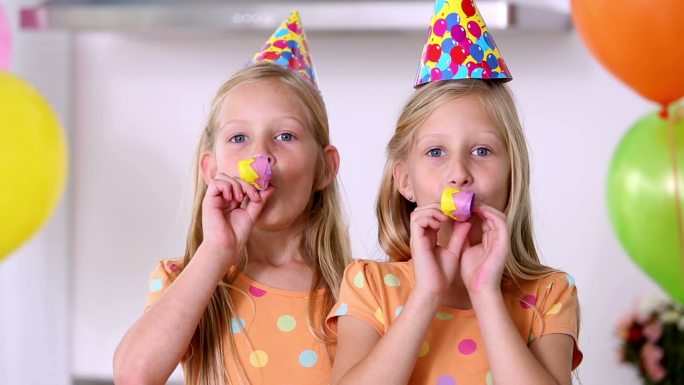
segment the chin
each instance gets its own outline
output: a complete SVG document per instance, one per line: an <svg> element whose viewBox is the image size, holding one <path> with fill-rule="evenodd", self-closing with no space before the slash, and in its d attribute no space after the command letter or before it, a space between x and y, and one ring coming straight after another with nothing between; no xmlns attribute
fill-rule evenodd
<svg viewBox="0 0 684 385"><path fill-rule="evenodd" d="M292 212L280 209L278 207L268 206L268 204L260 214L255 223L255 226L261 230L266 231L280 231L294 228L301 217L301 215L292 215Z"/></svg>

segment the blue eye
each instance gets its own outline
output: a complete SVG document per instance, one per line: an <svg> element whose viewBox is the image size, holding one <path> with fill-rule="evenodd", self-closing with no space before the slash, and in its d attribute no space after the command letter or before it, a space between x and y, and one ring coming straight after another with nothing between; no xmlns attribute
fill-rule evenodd
<svg viewBox="0 0 684 385"><path fill-rule="evenodd" d="M479 157L483 157L489 155L491 152L492 151L484 147L479 147L474 150L470 153L472 154Z"/></svg>
<svg viewBox="0 0 684 385"><path fill-rule="evenodd" d="M288 142L293 140L295 139L293 134L289 133L281 133L276 136L276 139L282 141Z"/></svg>
<svg viewBox="0 0 684 385"><path fill-rule="evenodd" d="M426 154L427 155L430 157L442 157L446 155L446 154L443 149L437 148L431 148L433 149L429 149Z"/></svg>
<svg viewBox="0 0 684 385"><path fill-rule="evenodd" d="M238 143L242 143L246 141L246 136L242 134L239 134L234 136L229 139L229 142Z"/></svg>

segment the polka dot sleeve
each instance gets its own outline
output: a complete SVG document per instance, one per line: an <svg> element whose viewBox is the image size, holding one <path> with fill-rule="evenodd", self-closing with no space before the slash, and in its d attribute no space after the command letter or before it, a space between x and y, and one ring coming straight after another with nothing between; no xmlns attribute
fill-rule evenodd
<svg viewBox="0 0 684 385"><path fill-rule="evenodd" d="M148 294L145 306L145 310L152 305L163 293L170 285L180 272L181 268L181 260L161 260L159 263L150 275L148 286Z"/></svg>
<svg viewBox="0 0 684 385"><path fill-rule="evenodd" d="M385 333L385 328L382 322L381 323L376 314L382 305L379 302L377 293L375 291L375 275L368 266L374 262L364 261L356 261L348 266L345 270L343 280L341 286L339 299L328 315L326 322L329 329L334 332L336 331L335 325L339 316L352 316L366 323L377 331L381 335Z"/></svg>
<svg viewBox="0 0 684 385"><path fill-rule="evenodd" d="M538 306L539 315L543 318L543 322L539 322L538 318L534 320L532 330L533 336L541 336L551 334L565 334L571 336L574 340L573 357L573 361L572 365L573 369L579 365L582 360L583 355L578 346L579 324L579 305L577 291L573 277L564 273L557 273L548 277L546 282L540 287L542 301Z"/></svg>

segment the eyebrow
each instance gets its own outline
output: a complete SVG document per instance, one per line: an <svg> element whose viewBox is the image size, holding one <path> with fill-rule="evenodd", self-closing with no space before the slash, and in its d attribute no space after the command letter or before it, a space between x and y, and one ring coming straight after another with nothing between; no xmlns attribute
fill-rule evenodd
<svg viewBox="0 0 684 385"><path fill-rule="evenodd" d="M492 138L496 140L502 144L506 144L504 140L498 132L492 131L481 131L474 135L478 137L483 136L487 136ZM436 138L444 138L449 137L449 135L441 134L425 134L415 141L415 145L419 145L428 140Z"/></svg>
<svg viewBox="0 0 684 385"><path fill-rule="evenodd" d="M286 115L285 116L281 116L274 119L273 120L273 121L277 121L290 120L295 122L299 124L302 128L306 128L306 126L301 120L294 116ZM242 124L247 123L250 121L246 119L229 119L229 120L225 122L219 127L219 131L224 129L227 126L231 124Z"/></svg>

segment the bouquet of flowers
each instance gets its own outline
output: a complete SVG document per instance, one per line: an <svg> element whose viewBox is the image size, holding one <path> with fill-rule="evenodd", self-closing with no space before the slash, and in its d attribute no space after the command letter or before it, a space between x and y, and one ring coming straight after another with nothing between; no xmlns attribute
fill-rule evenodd
<svg viewBox="0 0 684 385"><path fill-rule="evenodd" d="M618 356L621 362L635 366L646 385L679 385L684 384L684 307L677 303L665 298L649 297L641 303L637 310L630 313L623 317L618 326L618 334L621 344L618 351Z"/></svg>

